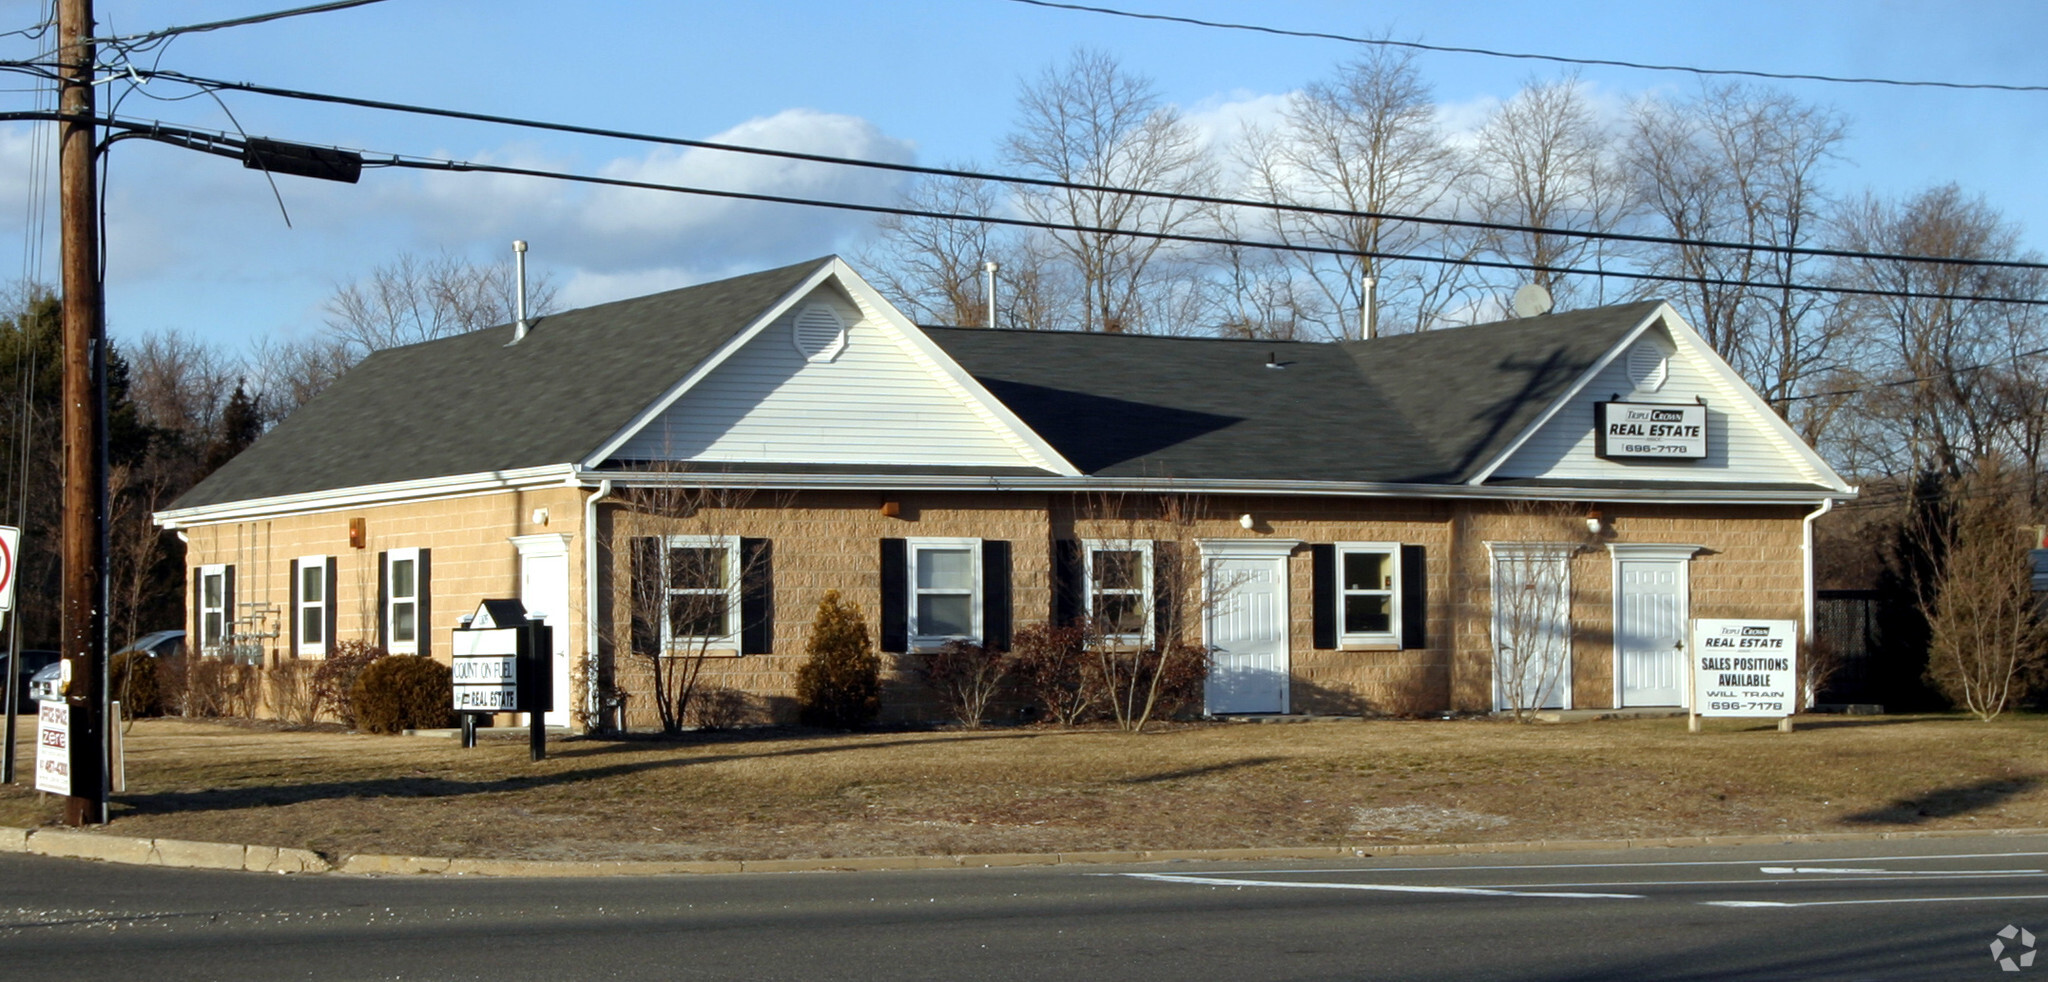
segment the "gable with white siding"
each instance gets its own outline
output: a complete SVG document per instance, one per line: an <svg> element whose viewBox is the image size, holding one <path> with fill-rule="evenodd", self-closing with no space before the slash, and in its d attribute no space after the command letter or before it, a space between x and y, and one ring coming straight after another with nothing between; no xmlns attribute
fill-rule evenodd
<svg viewBox="0 0 2048 982"><path fill-rule="evenodd" d="M1517 478L1567 481L1706 482L1732 484L1806 483L1840 488L1846 486L1689 327L1665 306L1615 352L1495 467L1480 475L1479 481ZM1649 461L1603 459L1596 454L1595 403L1617 401L1706 406L1708 437L1705 459Z"/></svg>
<svg viewBox="0 0 2048 982"><path fill-rule="evenodd" d="M965 375L940 362L945 357L908 323L859 286L828 278L788 305L615 450L614 458L712 463L1031 468L1057 473L1071 469L1044 451ZM840 343L833 343L829 326L834 316L845 329Z"/></svg>

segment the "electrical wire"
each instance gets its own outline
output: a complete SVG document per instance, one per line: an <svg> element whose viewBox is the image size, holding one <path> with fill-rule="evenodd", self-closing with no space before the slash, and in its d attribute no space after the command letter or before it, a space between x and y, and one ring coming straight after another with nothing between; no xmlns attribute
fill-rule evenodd
<svg viewBox="0 0 2048 982"><path fill-rule="evenodd" d="M1795 81L2014 92L2048 92L2048 85L2023 85L1992 83L1967 83L1932 80L1907 80L1878 77L1850 77L1803 73L1785 73L1738 69L1722 69L1528 53L1344 35L1336 33L1276 28L1262 25L1206 20L1183 16L1143 13L1106 7L1042 0L1007 0L1027 6L1090 13L1116 17L1276 35L1423 51L1596 67L1613 67L1636 70L1685 73L1703 76L1726 76Z"/></svg>
<svg viewBox="0 0 2048 982"><path fill-rule="evenodd" d="M1812 257L2048 271L2048 262L1877 253L1815 247L1708 240L1608 231L1577 230L1452 218L1354 210L1161 191L861 159L702 140L433 107L192 76L185 73L137 69L136 74L190 84L283 98L647 143L903 173L1021 186L1366 221L1385 221L1496 232Z"/></svg>
<svg viewBox="0 0 2048 982"><path fill-rule="evenodd" d="M303 15L330 12L382 2L384 0L333 0L329 2L218 21L162 29L141 34L87 39L87 43L139 45L184 34L207 32L227 28L257 24Z"/></svg>

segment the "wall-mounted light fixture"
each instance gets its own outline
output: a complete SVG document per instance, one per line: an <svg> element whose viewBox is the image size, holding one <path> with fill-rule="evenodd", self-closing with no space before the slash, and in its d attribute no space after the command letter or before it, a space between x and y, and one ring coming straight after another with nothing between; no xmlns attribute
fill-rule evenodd
<svg viewBox="0 0 2048 982"><path fill-rule="evenodd" d="M1602 534L1605 530L1604 517L1602 511L1597 505L1589 509L1585 520L1589 533L1597 536Z"/></svg>
<svg viewBox="0 0 2048 982"><path fill-rule="evenodd" d="M901 511L901 506L899 501L891 499L882 500L880 507L880 511L883 516L893 518L900 517Z"/></svg>
<svg viewBox="0 0 2048 982"><path fill-rule="evenodd" d="M366 547L366 530L365 519L361 517L349 518L348 533L349 546L356 549L362 549Z"/></svg>
<svg viewBox="0 0 2048 982"><path fill-rule="evenodd" d="M551 515L546 507L533 509L530 516L531 524L541 526L547 526Z"/></svg>
<svg viewBox="0 0 2048 982"><path fill-rule="evenodd" d="M1247 513L1242 515L1239 520L1240 526L1247 530L1251 530L1255 528L1256 522L1252 514Z"/></svg>

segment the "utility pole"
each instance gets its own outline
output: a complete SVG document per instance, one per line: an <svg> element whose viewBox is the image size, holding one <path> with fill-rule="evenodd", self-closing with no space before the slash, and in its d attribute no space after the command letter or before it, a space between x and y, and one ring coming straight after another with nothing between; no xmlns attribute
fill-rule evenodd
<svg viewBox="0 0 2048 982"><path fill-rule="evenodd" d="M94 75L96 57L91 0L58 0L58 15L60 208L61 221L63 457L60 642L67 680L65 695L70 711L71 793L66 802L65 821L72 826L106 823L108 795L105 534L104 379L105 347L99 262Z"/></svg>

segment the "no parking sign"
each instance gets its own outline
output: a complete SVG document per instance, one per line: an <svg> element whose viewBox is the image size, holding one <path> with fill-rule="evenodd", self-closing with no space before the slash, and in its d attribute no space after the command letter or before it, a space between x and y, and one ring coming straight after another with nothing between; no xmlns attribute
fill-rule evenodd
<svg viewBox="0 0 2048 982"><path fill-rule="evenodd" d="M0 526L0 612L11 611L17 561L20 530L14 527Z"/></svg>

